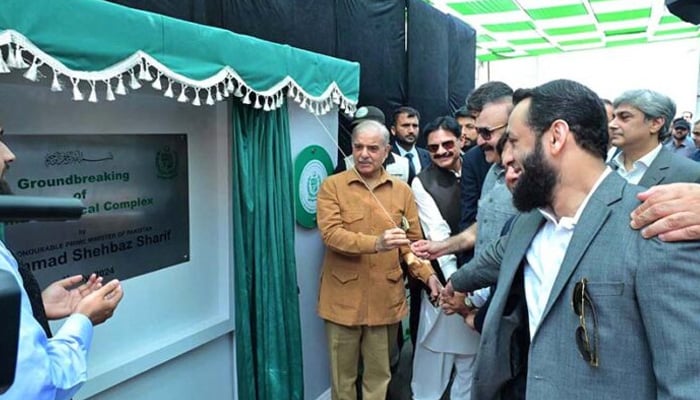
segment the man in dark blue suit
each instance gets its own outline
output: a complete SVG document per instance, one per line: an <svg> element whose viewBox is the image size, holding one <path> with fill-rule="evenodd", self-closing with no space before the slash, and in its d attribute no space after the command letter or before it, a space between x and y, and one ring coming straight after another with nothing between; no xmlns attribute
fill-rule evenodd
<svg viewBox="0 0 700 400"><path fill-rule="evenodd" d="M394 139L392 145L393 149L392 151L409 160L409 177L408 182L410 186L413 179L421 170L430 166L431 162L430 154L424 149L416 147L416 142L419 136L420 122L420 114L416 109L407 106L403 106L398 108L394 111L390 131Z"/></svg>

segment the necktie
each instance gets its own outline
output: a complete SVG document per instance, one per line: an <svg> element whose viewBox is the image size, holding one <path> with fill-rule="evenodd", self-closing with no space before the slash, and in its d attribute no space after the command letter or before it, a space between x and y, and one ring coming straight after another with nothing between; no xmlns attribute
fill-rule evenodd
<svg viewBox="0 0 700 400"><path fill-rule="evenodd" d="M410 185L413 179L416 175L416 172L415 167L413 163L413 156L415 156L411 153L407 153L403 156L408 159L409 169L408 184Z"/></svg>

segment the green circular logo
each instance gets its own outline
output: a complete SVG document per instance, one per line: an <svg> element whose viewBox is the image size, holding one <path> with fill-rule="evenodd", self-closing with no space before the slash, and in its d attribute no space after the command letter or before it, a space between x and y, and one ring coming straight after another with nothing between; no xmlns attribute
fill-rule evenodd
<svg viewBox="0 0 700 400"><path fill-rule="evenodd" d="M299 225L308 228L316 228L316 202L318 193L322 182L332 172L332 162L327 152L321 147L317 145L311 145L302 150L296 158L294 167L295 173L296 220Z"/></svg>

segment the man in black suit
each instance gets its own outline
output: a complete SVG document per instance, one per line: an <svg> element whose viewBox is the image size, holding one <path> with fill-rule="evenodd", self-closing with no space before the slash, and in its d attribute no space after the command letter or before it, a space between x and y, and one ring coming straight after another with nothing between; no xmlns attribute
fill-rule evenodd
<svg viewBox="0 0 700 400"><path fill-rule="evenodd" d="M403 106L398 108L394 111L390 131L394 139L392 145L392 152L408 159L409 163L409 177L408 182L410 186L413 179L421 170L430 166L431 162L430 154L424 149L416 147L416 142L419 136L420 122L420 113L415 109L407 106Z"/></svg>

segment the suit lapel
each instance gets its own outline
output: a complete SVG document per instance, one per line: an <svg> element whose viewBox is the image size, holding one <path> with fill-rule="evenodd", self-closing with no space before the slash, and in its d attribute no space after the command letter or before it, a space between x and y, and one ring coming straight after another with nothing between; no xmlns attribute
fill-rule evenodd
<svg viewBox="0 0 700 400"><path fill-rule="evenodd" d="M673 154L663 147L662 148L651 164L639 182L639 185L645 187L651 187L660 184L664 179L667 176Z"/></svg>
<svg viewBox="0 0 700 400"><path fill-rule="evenodd" d="M515 276L535 235L544 221L544 217L537 211L532 211L521 215L515 221L509 234L509 241L506 245L506 250L501 266L502 269L498 279L498 287L502 286L505 291L505 293L500 299L504 304L507 298ZM501 308L501 312L497 313L499 318L502 312ZM499 305L502 309L503 304Z"/></svg>
<svg viewBox="0 0 700 400"><path fill-rule="evenodd" d="M549 298L541 319L542 323L558 298L578 265L581 259L611 213L610 205L620 200L626 181L614 172L607 176L590 198L575 227L573 235L552 288Z"/></svg>

